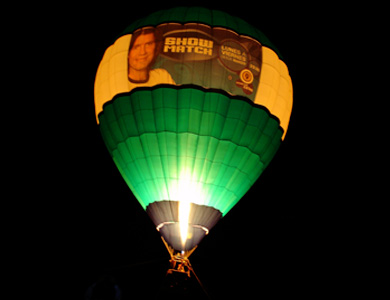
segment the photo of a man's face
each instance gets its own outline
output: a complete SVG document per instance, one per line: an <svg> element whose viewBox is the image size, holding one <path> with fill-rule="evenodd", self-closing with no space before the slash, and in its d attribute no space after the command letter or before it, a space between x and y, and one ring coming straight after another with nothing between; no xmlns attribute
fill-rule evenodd
<svg viewBox="0 0 390 300"><path fill-rule="evenodd" d="M130 43L128 55L128 74L129 90L142 86L154 86L160 84L175 84L175 83L168 71L162 68L156 67L155 63L161 51L163 35L158 29L151 27L146 27L138 30L133 34Z"/></svg>
<svg viewBox="0 0 390 300"><path fill-rule="evenodd" d="M129 72L136 71L146 71L154 58L156 45L155 41L155 37L153 33L146 34L142 34L138 36L129 52L129 64L130 68Z"/></svg>

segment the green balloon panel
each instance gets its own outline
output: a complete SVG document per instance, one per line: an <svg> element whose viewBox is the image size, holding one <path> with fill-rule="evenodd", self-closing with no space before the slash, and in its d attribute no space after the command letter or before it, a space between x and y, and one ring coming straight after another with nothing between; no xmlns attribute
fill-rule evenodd
<svg viewBox="0 0 390 300"><path fill-rule="evenodd" d="M151 88L138 89L118 96L104 105L103 112L99 116L101 133L112 157L126 182L144 209L151 203L168 200L175 201L185 200L196 204L210 206L220 211L223 216L235 205L254 183L274 156L280 144L283 132L277 119L272 116L266 108L254 104L242 98L211 90L196 88L192 86L158 86Z"/></svg>

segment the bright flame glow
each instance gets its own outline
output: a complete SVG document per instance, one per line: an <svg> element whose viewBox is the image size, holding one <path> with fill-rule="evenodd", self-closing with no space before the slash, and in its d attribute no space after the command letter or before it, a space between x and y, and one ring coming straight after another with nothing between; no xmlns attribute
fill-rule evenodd
<svg viewBox="0 0 390 300"><path fill-rule="evenodd" d="M186 201L183 201L179 202L179 217L180 235L183 248L185 247L186 239L187 241L189 222L190 206L190 202Z"/></svg>
<svg viewBox="0 0 390 300"><path fill-rule="evenodd" d="M198 182L192 180L192 172L188 171L180 172L179 180L175 183L177 184L176 188L172 189L174 193L170 195L171 200L179 200L179 217L180 235L183 248L184 248L187 239L191 237L188 236L189 221L190 211L191 208L190 203L200 204L204 204L205 196L203 192L202 185Z"/></svg>
<svg viewBox="0 0 390 300"><path fill-rule="evenodd" d="M197 181L192 179L191 171L181 171L178 180L174 180L170 181L169 192L169 199L173 201L183 201L197 204L204 205L206 200L206 195L203 189L203 184Z"/></svg>

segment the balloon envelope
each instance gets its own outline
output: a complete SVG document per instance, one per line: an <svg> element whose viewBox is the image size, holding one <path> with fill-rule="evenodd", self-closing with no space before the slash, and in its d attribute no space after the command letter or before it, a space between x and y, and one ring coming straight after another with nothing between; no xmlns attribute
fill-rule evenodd
<svg viewBox="0 0 390 300"><path fill-rule="evenodd" d="M95 105L97 120L105 143L115 163L127 184L169 245L177 251L188 251L194 248L216 223L234 206L253 184L271 161L286 133L292 107L292 85L288 70L276 49L262 33L245 22L222 12L198 8L177 8L153 14L131 25L106 51L98 69L95 82Z"/></svg>

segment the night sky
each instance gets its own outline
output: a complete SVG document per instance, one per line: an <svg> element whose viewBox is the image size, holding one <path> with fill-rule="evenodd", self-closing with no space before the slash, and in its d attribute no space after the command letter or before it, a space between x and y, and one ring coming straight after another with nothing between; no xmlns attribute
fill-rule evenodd
<svg viewBox="0 0 390 300"><path fill-rule="evenodd" d="M306 7L280 3L268 5L246 3L241 1L212 5L197 2L201 6L222 10L239 17L260 29L281 52L288 67L293 82L294 100L292 115L286 138L273 160L255 184L233 209L216 225L190 258L195 271L213 299L221 299L239 294L241 299L268 299L292 297L316 299L340 283L327 273L332 267L336 244L328 242L332 239L329 229L334 227L335 217L328 214L334 204L331 191L338 183L328 176L331 165L330 153L336 151L337 143L328 134L323 120L330 101L323 83L333 81L320 70L330 70L331 62L326 59L325 39L330 28L324 17L320 19ZM169 256L153 224L134 197L117 170L102 140L95 121L93 88L96 71L105 50L128 25L151 12L178 5L171 4L117 5L107 2L88 8L64 8L66 18L58 11L47 22L55 25L53 34L44 24L39 30L46 30L51 42L46 50L50 55L49 68L53 83L48 99L54 113L44 125L49 148L49 168L46 185L50 186L48 205L44 205L50 212L43 223L43 236L49 246L45 250L51 258L60 286L57 294L70 293L74 300L83 299L87 288L104 276L114 278L123 293L123 299L142 299L134 295L150 299L163 292ZM187 285L200 300L202 292L195 281ZM57 125L56 137L50 137L51 124Z"/></svg>

